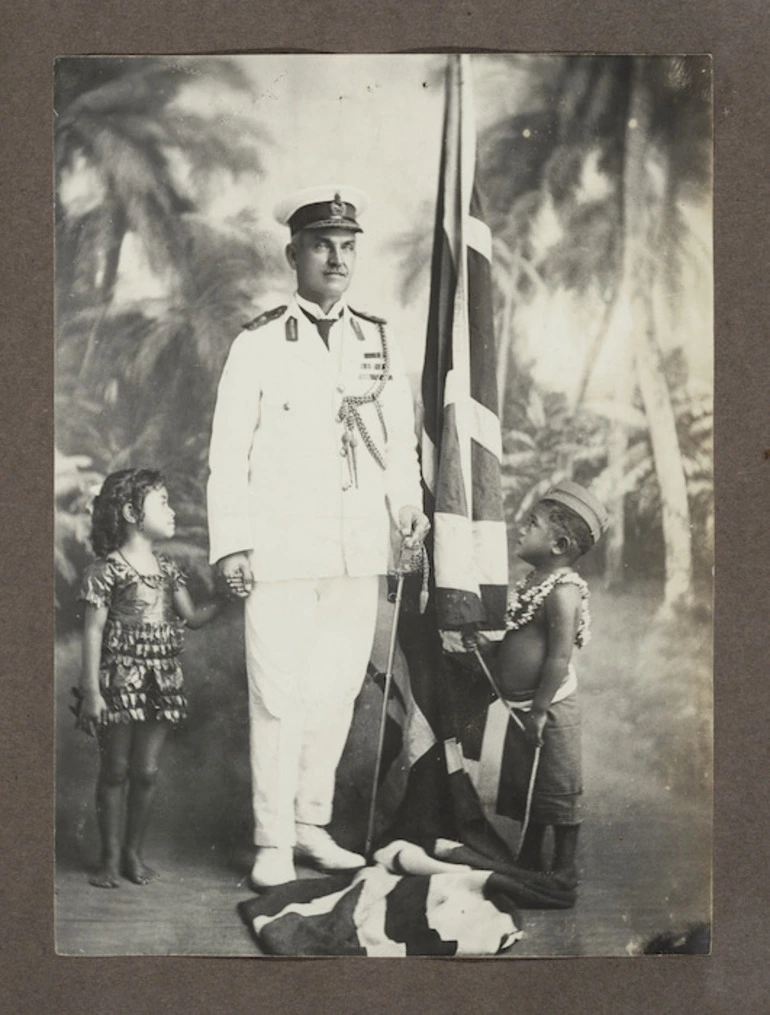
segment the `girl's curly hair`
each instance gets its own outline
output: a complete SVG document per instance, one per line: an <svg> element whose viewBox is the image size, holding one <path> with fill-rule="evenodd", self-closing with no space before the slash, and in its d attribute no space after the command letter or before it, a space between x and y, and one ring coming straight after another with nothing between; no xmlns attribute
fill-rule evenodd
<svg viewBox="0 0 770 1015"><path fill-rule="evenodd" d="M133 506L137 519L141 522L143 515L144 502L148 492L166 485L163 475L159 471L147 469L126 469L108 475L93 505L91 535L91 541L94 551L98 557L104 557L121 546L127 537L127 522L123 514L124 507L128 504Z"/></svg>

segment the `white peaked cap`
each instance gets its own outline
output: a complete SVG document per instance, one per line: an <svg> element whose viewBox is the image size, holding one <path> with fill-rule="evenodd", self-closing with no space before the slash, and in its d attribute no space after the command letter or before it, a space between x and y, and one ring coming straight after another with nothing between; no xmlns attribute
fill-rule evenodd
<svg viewBox="0 0 770 1015"><path fill-rule="evenodd" d="M369 203L369 198L362 190L343 184L327 184L300 190L288 195L277 203L274 210L275 219L283 225L288 225L293 233L306 228L338 227L361 231L356 217L365 211Z"/></svg>

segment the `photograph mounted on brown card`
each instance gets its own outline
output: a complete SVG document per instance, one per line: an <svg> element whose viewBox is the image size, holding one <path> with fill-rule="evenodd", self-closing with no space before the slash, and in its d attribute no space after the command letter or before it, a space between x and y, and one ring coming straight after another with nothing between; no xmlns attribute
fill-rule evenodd
<svg viewBox="0 0 770 1015"><path fill-rule="evenodd" d="M66 955L630 956L711 950L713 475L712 87L709 57L433 53L401 55L66 57L55 63L56 391L56 948Z"/></svg>

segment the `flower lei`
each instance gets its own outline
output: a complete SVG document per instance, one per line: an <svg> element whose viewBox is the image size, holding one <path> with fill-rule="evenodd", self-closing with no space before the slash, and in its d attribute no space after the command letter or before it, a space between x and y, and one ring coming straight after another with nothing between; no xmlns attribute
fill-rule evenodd
<svg viewBox="0 0 770 1015"><path fill-rule="evenodd" d="M584 579L571 570L557 570L537 584L531 585L527 578L518 582L508 597L505 621L505 630L519 630L530 622L539 608L556 585L561 584L573 584L579 589L581 597L581 606L580 617L574 643L581 649L590 640L590 616L588 608L589 589Z"/></svg>

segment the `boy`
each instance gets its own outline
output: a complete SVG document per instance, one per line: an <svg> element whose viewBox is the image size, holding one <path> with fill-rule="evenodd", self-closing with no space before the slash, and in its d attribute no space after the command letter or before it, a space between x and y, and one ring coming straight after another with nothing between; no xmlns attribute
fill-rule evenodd
<svg viewBox="0 0 770 1015"><path fill-rule="evenodd" d="M522 525L516 549L518 556L532 566L532 570L509 596L505 635L497 653L495 668L496 685L503 699L519 713L526 731L522 734L513 721L509 724L499 799L509 801L511 816L522 820L533 761L533 747L542 745L528 826L520 850L518 864L532 870L547 870L576 879L575 857L580 823L579 798L582 791L580 755L580 730L576 674L571 659L573 646L583 647L588 638L588 589L584 580L573 570L573 564L597 542L607 527L607 509L588 491L572 481L564 481L546 492ZM544 837L548 824L554 826L554 856L551 866L543 858Z"/></svg>

